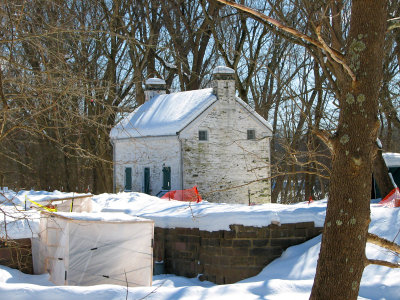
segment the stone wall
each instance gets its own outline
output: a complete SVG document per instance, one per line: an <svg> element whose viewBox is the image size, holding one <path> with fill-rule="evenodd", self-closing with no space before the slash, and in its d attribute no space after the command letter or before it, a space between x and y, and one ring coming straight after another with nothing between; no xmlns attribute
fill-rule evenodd
<svg viewBox="0 0 400 300"><path fill-rule="evenodd" d="M199 279L211 281L218 284L232 283L256 275L268 264L280 256L287 247L302 243L322 233L322 228L315 227L313 221L294 224L271 225L267 227L257 227L238 225L230 225L230 231L223 230L212 232L202 231L198 229L180 228L171 229L155 228L154 261L163 261L165 273L169 273L187 277L195 277L201 274Z"/></svg>
<svg viewBox="0 0 400 300"><path fill-rule="evenodd" d="M4 265L13 268L17 269L25 273L29 274L33 274L32 254L31 247L31 239L26 238L24 239L2 241L0 241L0 265Z"/></svg>
<svg viewBox="0 0 400 300"><path fill-rule="evenodd" d="M202 116L198 118L182 131L181 136L183 149L184 183L185 188L197 185L199 190L207 201L223 203L237 203L248 205L249 203L259 204L271 202L270 178L270 141L271 131L265 126L239 101L225 97L220 97L221 92L218 99ZM199 130L208 130L208 141L202 141L198 140ZM247 130L255 130L255 139L247 140Z"/></svg>

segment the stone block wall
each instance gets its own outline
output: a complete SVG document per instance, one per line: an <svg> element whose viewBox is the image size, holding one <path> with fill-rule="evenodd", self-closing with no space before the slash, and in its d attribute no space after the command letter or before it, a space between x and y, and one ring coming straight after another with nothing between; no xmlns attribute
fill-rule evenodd
<svg viewBox="0 0 400 300"><path fill-rule="evenodd" d="M183 166L184 172L183 180L185 189L197 185L200 192L208 202L212 202L245 204L243 205L267 203L271 202L270 167L270 143L271 131L265 126L242 104L234 99L234 91L232 99L220 98L200 117L195 120L181 133ZM208 141L202 141L198 140L199 130L208 130ZM247 130L255 130L255 139L247 140Z"/></svg>
<svg viewBox="0 0 400 300"><path fill-rule="evenodd" d="M164 261L165 272L187 277L195 277L199 275L201 280L207 280L219 284L233 283L258 274L268 264L280 256L287 247L302 243L322 233L322 228L315 227L313 221L293 224L271 225L264 227L257 227L238 225L230 225L230 231L223 230L211 232L185 228L166 229L155 227L154 261Z"/></svg>
<svg viewBox="0 0 400 300"><path fill-rule="evenodd" d="M3 265L20 270L22 272L29 274L33 274L32 252L31 249L31 239L27 238L24 239L0 241L0 265Z"/></svg>

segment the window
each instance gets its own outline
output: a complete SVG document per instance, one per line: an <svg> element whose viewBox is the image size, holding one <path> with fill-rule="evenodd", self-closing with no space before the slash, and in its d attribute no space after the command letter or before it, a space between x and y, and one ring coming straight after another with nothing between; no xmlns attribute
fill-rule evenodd
<svg viewBox="0 0 400 300"><path fill-rule="evenodd" d="M163 175L163 185L162 189L165 190L171 190L171 167L163 167L163 171L162 169Z"/></svg>
<svg viewBox="0 0 400 300"><path fill-rule="evenodd" d="M251 129L252 130L247 130L247 139L250 140L255 140L256 138L255 134L255 130Z"/></svg>
<svg viewBox="0 0 400 300"><path fill-rule="evenodd" d="M208 139L208 134L207 130L199 130L199 141L207 141Z"/></svg>
<svg viewBox="0 0 400 300"><path fill-rule="evenodd" d="M125 181L124 190L127 191L132 191L132 168L130 167L126 167L125 170Z"/></svg>
<svg viewBox="0 0 400 300"><path fill-rule="evenodd" d="M145 169L144 167L144 187L143 192L147 194L150 194L150 168L146 167Z"/></svg>

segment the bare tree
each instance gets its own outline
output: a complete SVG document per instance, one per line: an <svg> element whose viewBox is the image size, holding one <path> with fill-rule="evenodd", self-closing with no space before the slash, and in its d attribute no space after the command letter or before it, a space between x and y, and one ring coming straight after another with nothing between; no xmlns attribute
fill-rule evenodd
<svg viewBox="0 0 400 300"><path fill-rule="evenodd" d="M372 262L365 257L365 248L370 217L370 195L372 164L379 125L378 120L378 99L380 87L382 82L384 42L386 30L387 3L378 1L354 1L350 4L340 2L303 2L309 23L313 27L314 35L310 36L250 8L231 1L215 0L247 12L257 18L270 23L303 42L309 51L317 57L323 53L327 58L327 63L319 61L334 87L339 109L339 117L335 134L330 137L319 131L319 136L327 143L332 151L332 170L330 178L330 192L318 266L310 299L357 299L360 281L365 266ZM349 23L343 26L346 17L340 13L348 7L347 15ZM342 31L348 26L348 30Z"/></svg>
<svg viewBox="0 0 400 300"><path fill-rule="evenodd" d="M2 88L5 101L11 109L4 110L6 115L2 120L2 135L1 151L4 169L17 169L19 174L30 175L15 178L19 187L34 187L44 189L64 188L70 190L91 188L96 192L109 191L112 187L111 148L108 138L109 130L115 121L116 111L131 87L127 79L130 75L129 66L119 64L126 54L121 39L117 39L118 31L111 26L104 27L103 22L112 22L112 17L91 1L71 2L38 1L5 2L2 6L1 15L4 24L1 41L2 53ZM13 185L11 174L7 174L7 185Z"/></svg>

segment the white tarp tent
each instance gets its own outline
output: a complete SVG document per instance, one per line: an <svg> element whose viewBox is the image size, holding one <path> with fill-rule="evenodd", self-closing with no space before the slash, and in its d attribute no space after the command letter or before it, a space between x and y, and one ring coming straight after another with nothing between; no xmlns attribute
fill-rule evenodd
<svg viewBox="0 0 400 300"><path fill-rule="evenodd" d="M35 274L49 273L51 281L57 285L83 285L114 284L127 285L131 287L140 286L150 286L152 282L154 221L121 213L57 213L41 212L39 238L33 242L33 261Z"/></svg>

